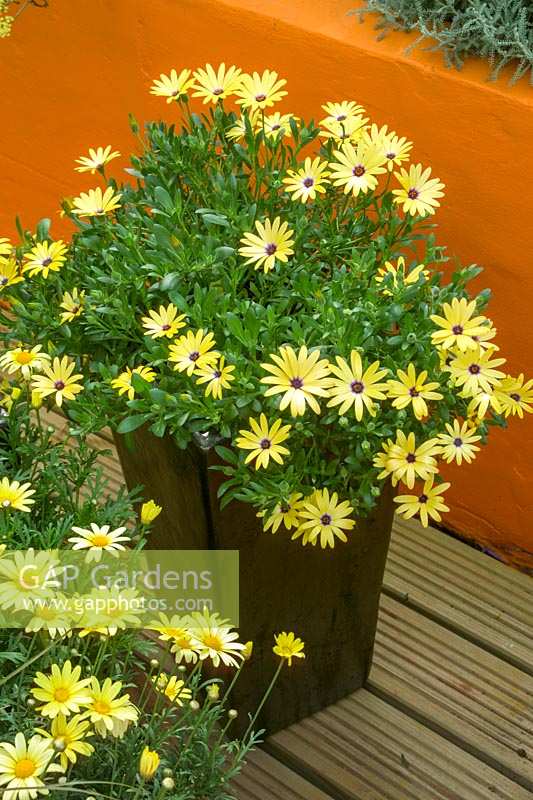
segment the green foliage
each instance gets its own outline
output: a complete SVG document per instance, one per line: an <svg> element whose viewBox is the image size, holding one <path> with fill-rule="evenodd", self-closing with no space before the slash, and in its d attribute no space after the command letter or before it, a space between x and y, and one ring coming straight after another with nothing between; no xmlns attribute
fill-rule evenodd
<svg viewBox="0 0 533 800"><path fill-rule="evenodd" d="M376 27L382 30L382 36L389 30L420 31L421 35L408 50L429 38L436 41L426 49L433 50L442 49L447 66L460 68L468 56L480 56L488 59L491 66L490 80L496 79L504 66L511 64L516 67L510 83L514 83L529 72L533 84L533 6L529 0L458 0L367 0L365 8L352 12L361 16L366 12L376 12L382 16Z"/></svg>

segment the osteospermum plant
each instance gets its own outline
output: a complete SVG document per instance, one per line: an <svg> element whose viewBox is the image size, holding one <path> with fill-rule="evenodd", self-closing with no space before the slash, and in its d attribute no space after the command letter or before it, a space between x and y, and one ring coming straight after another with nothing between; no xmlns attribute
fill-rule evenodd
<svg viewBox="0 0 533 800"><path fill-rule="evenodd" d="M70 242L52 241L47 220L15 244L1 240L0 288L11 309L3 314L5 361L13 377L47 403L61 405L80 431L97 430L108 423L124 434L146 425L155 436L172 435L181 448L199 439L216 447L226 480L219 489L222 504L236 499L254 504L266 530L285 533L305 545L331 546L357 534L356 518L371 510L389 479L398 487L398 510L405 515L441 521L447 487L439 473L442 462L471 463L491 426L532 410L533 382L508 374L486 307L489 293L470 294L467 287L479 268L459 269L447 283L442 276L443 249L435 245L432 220L444 196L444 184L419 159L409 138L370 118L354 99L325 101L319 125L288 111L286 81L271 70L248 75L234 65L209 66L171 71L154 80L149 92L161 99L165 121L148 124L142 137L133 117L130 123L139 143L123 184L106 177L106 162L121 163L111 145L94 149L76 161L93 176L76 199L63 200L62 209L76 227Z"/></svg>

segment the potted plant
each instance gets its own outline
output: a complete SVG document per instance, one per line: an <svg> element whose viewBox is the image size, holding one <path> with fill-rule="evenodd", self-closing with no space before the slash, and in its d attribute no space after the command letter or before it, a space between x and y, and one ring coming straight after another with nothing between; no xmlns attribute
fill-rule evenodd
<svg viewBox="0 0 533 800"><path fill-rule="evenodd" d="M112 426L128 484L142 484L163 508L152 543L159 546L237 548L241 559L241 632L256 645L255 665L239 690L253 694L270 667L266 631L275 615L278 627L299 630L310 658L300 665L301 681L280 684L265 723L273 731L361 686L370 667L381 585L393 514L393 487L403 483L397 509L406 516L440 521L447 485L438 476L441 461L471 461L492 425L504 425L506 416L531 409L532 383L506 375L485 309L490 293L468 294L467 283L481 271L475 267L457 270L447 283L439 269L445 257L429 222L443 195L443 184L419 163L411 163L412 142L371 122L355 101L327 102L319 125L271 109L286 94L284 81L271 71L246 75L234 67L206 68L160 76L150 90L171 104L171 121L149 124L143 137L134 118L130 120L140 147L126 170L134 181L121 185L106 176L107 164L120 156L109 147L90 151L76 169L99 174L101 185L62 203L77 228L69 244L52 240L45 220L33 235L21 230L21 244L4 243L2 286L13 311L4 315L5 367L27 378L38 395L64 406L75 428L86 432Z"/></svg>

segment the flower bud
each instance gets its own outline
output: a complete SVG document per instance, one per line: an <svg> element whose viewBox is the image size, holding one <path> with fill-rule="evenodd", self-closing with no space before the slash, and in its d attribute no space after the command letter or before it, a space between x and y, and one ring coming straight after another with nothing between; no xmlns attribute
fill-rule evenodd
<svg viewBox="0 0 533 800"><path fill-rule="evenodd" d="M31 395L31 404L33 408L38 409L42 406L42 397L38 391L34 390L32 390Z"/></svg>
<svg viewBox="0 0 533 800"><path fill-rule="evenodd" d="M32 697L28 697L27 701L27 706L31 708L35 707L36 703L36 700Z"/></svg>
<svg viewBox="0 0 533 800"><path fill-rule="evenodd" d="M230 709L228 712L228 717L233 720L234 719L236 719L238 715L238 711L235 709Z"/></svg>
<svg viewBox="0 0 533 800"><path fill-rule="evenodd" d="M58 780L58 784L62 785L67 783L67 779L68 780L66 776L62 775L56 780Z"/></svg>
<svg viewBox="0 0 533 800"><path fill-rule="evenodd" d="M184 673L188 670L187 669L185 665L179 665L177 669L178 669L178 672L183 673Z"/></svg>
<svg viewBox="0 0 533 800"><path fill-rule="evenodd" d="M63 736L59 736L53 739L53 747L56 752L64 752L67 746L65 738Z"/></svg>
<svg viewBox="0 0 533 800"><path fill-rule="evenodd" d="M249 660L251 658L253 651L253 641L249 641L245 643L244 648L242 651L242 654L245 660Z"/></svg>
<svg viewBox="0 0 533 800"><path fill-rule="evenodd" d="M156 504L152 499L142 504L140 518L141 516L141 522L143 525L147 525L154 521L158 517L162 510L162 507Z"/></svg>
<svg viewBox="0 0 533 800"><path fill-rule="evenodd" d="M213 683L208 686L207 691L208 698L213 701L218 700L220 695L220 688L218 684Z"/></svg>
<svg viewBox="0 0 533 800"><path fill-rule="evenodd" d="M172 777L168 776L164 778L163 779L161 783L161 784L164 789L169 791L175 788L175 782Z"/></svg>
<svg viewBox="0 0 533 800"><path fill-rule="evenodd" d="M154 658L150 660L150 666L155 669L156 668L158 668L160 663L158 660Z"/></svg>
<svg viewBox="0 0 533 800"><path fill-rule="evenodd" d="M200 708L200 704L195 700L191 700L189 704L189 707L194 711L198 711Z"/></svg>
<svg viewBox="0 0 533 800"><path fill-rule="evenodd" d="M156 772L160 762L160 758L157 752L150 750L146 745L141 754L139 765L139 773L143 779L148 780L152 779Z"/></svg>
<svg viewBox="0 0 533 800"><path fill-rule="evenodd" d="M166 777L172 777L173 773L172 769L168 768L163 769L163 775Z"/></svg>

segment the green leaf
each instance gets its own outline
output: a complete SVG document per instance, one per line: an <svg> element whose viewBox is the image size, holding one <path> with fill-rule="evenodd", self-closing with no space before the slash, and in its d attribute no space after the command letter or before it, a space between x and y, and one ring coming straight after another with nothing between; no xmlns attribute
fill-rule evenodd
<svg viewBox="0 0 533 800"><path fill-rule="evenodd" d="M125 434L134 431L139 428L147 422L151 415L146 413L131 416L124 418L120 423L117 428L117 432L121 434Z"/></svg>

